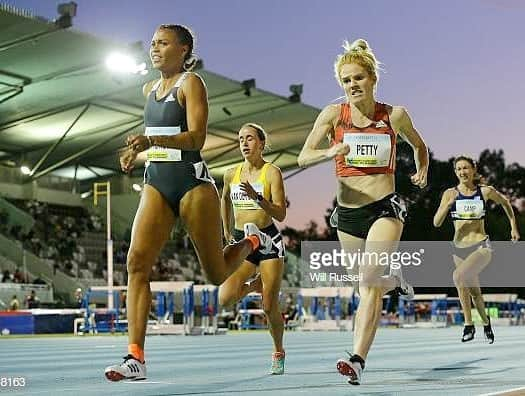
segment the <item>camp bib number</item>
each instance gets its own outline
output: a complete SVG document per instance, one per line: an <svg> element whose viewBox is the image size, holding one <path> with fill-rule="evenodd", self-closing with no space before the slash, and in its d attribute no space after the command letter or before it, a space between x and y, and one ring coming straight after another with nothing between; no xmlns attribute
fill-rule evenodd
<svg viewBox="0 0 525 396"><path fill-rule="evenodd" d="M364 133L344 133L343 143L347 144L350 148L349 153L345 156L345 161L348 166L361 167L385 167L389 166L391 154L391 140L390 135L386 134Z"/></svg>
<svg viewBox="0 0 525 396"><path fill-rule="evenodd" d="M181 150L156 146L152 146L146 151L147 155L147 160L150 161L159 162L163 161L170 162L181 161ZM146 127L145 135L148 136L171 136L179 134L181 131L180 125L175 127Z"/></svg>
<svg viewBox="0 0 525 396"><path fill-rule="evenodd" d="M464 199L456 201L456 217L459 219L480 219L484 214L484 205L482 200L478 199Z"/></svg>
<svg viewBox="0 0 525 396"><path fill-rule="evenodd" d="M246 195L241 189L239 184L232 184L231 189L230 198L235 209L248 210L261 209L257 202ZM252 186L255 191L259 194L263 195L264 188L262 183L253 183Z"/></svg>

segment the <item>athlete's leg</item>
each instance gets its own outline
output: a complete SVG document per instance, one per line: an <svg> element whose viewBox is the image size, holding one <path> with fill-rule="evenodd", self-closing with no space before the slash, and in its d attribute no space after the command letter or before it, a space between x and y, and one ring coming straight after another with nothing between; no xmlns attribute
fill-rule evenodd
<svg viewBox="0 0 525 396"><path fill-rule="evenodd" d="M479 274L489 263L491 259L491 249L483 248L477 250L469 255L464 261L455 255L454 260L456 267L453 276L454 282L457 288L465 319L465 325L472 325L471 304L471 295L474 300L474 303L484 323L488 324L488 318L485 312L485 307L479 284Z"/></svg>
<svg viewBox="0 0 525 396"><path fill-rule="evenodd" d="M152 298L150 289L149 280L151 269L168 238L175 221L175 217L171 208L160 192L153 187L145 184L139 206L133 223L130 246L127 258L128 282L127 301L128 334L130 346L135 344L144 349L144 343L147 320L150 311Z"/></svg>
<svg viewBox="0 0 525 396"><path fill-rule="evenodd" d="M491 261L492 253L490 249L486 248L480 248L473 252L466 258L456 264L456 268L454 272L454 278L459 283L466 287L475 287L479 286L479 275L483 270Z"/></svg>
<svg viewBox="0 0 525 396"><path fill-rule="evenodd" d="M360 300L356 320L356 330L354 336L354 343L353 352L365 360L375 336L381 315L382 307L382 299L385 292L393 289L399 285L398 280L394 277L389 276L383 277L385 267L378 265L375 255L368 255L369 260L359 268L362 276L362 281L359 288L360 294ZM370 229L368 234L366 246L366 252L370 253L375 252L379 253L384 252L390 252L396 248L403 229L403 224L400 220L392 218L381 218L376 220Z"/></svg>
<svg viewBox="0 0 525 396"><path fill-rule="evenodd" d="M260 270L263 289L263 309L267 318L270 332L274 343L274 352L283 352L283 343L284 321L280 311L279 300L279 294L284 268L284 258L278 258L260 261Z"/></svg>
<svg viewBox="0 0 525 396"><path fill-rule="evenodd" d="M352 235L342 231L338 229L337 233L340 243L341 247L345 252L353 253L362 252L365 250L365 244L366 240ZM352 267L348 267L348 273L353 276L359 276L359 265L355 265ZM359 282L352 282L352 287L357 291L359 287Z"/></svg>
<svg viewBox="0 0 525 396"><path fill-rule="evenodd" d="M175 221L175 217L172 210L162 195L153 187L146 184L144 188L132 228L131 243L127 258L128 284L126 305L128 322L128 354L123 363L107 367L105 371L106 378L112 381L119 381L125 379L146 379L146 367L144 361L144 347L146 327L152 299L149 281L151 269L168 237Z"/></svg>
<svg viewBox="0 0 525 396"><path fill-rule="evenodd" d="M457 269L453 273L453 280L457 290L462 311L463 309L464 321L464 326L472 326L471 303L471 297L468 288L463 285L458 275ZM453 258L456 268L458 268L464 260L459 257L454 255Z"/></svg>
<svg viewBox="0 0 525 396"><path fill-rule="evenodd" d="M365 246L366 240L338 230L337 232L341 247L345 252L353 252L357 254L357 252L362 252L365 250ZM352 277L359 276L359 267L360 266L356 265L352 267L348 267L348 272ZM353 336L356 337L356 331L355 324L357 317L358 312L356 311L352 318L353 322L353 329L354 333ZM359 281L353 281L351 285L354 291L358 293L359 291Z"/></svg>
<svg viewBox="0 0 525 396"><path fill-rule="evenodd" d="M385 292L399 285L399 279L389 276L383 277L385 269L376 262L373 255L367 254L368 261L359 266L360 284L359 283L360 300L355 319L353 353L349 359L340 359L337 363L337 369L342 375L347 376L350 384L357 385L361 383L361 377L365 364L365 360L376 333L382 309L382 298ZM368 233L365 248L365 253L370 253L384 251L389 252L397 246L404 225L400 220L392 218L380 218L374 222ZM354 246L359 246L358 238L353 237ZM345 237L352 242L352 238Z"/></svg>
<svg viewBox="0 0 525 396"><path fill-rule="evenodd" d="M482 293L481 289L478 285L478 287L469 287L469 292L472 298L474 305L480 316L484 325L488 325L489 321L489 319L485 309L485 304Z"/></svg>
<svg viewBox="0 0 525 396"><path fill-rule="evenodd" d="M256 266L248 261L244 261L235 272L226 279L219 289L219 304L223 306L230 306L234 304L247 294L252 291L251 285L247 285L246 281L256 273Z"/></svg>
<svg viewBox="0 0 525 396"><path fill-rule="evenodd" d="M195 187L186 193L180 202L180 215L185 225L196 250L197 255L205 273L210 282L216 285L223 283L228 276L232 274L243 261L254 249L254 243L248 239L244 239L237 243L228 245L222 252L222 230L220 214L220 203L218 193L214 185L210 183L204 183Z"/></svg>

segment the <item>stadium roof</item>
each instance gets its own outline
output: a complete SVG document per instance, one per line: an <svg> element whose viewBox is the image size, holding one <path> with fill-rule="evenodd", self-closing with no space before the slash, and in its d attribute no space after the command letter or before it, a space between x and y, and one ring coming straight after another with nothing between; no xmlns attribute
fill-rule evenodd
<svg viewBox="0 0 525 396"><path fill-rule="evenodd" d="M142 120L144 100L141 87L147 81L155 78L156 73L142 74L117 74L106 68L105 59L114 50L123 50L122 46L75 30L59 28L54 23L7 6L0 6L0 163L16 166L27 165L32 171L30 178L35 179L48 174L72 177L76 176L80 180L119 172L117 149L123 145L125 135L143 132ZM198 70L207 84L210 104L208 137L203 153L215 177L221 177L225 169L240 161L236 135L240 125L246 122L255 122L263 125L268 132L271 150L265 157L284 170L297 168L296 159L319 109L255 88L253 81L238 82L206 70ZM149 60L140 43L124 48L150 67Z"/></svg>

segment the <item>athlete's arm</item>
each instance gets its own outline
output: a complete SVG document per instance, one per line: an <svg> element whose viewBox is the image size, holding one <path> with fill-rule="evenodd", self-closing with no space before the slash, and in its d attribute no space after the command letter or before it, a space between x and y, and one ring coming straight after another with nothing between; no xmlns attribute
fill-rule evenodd
<svg viewBox="0 0 525 396"><path fill-rule="evenodd" d="M286 200L283 179L280 169L274 166L270 166L267 172L267 177L270 183L271 197L271 202L263 198L259 205L268 215L280 222L284 221L286 214Z"/></svg>
<svg viewBox="0 0 525 396"><path fill-rule="evenodd" d="M483 186L482 189L482 193L486 199L491 200L498 204L502 206L506 214L508 219L511 226L511 240L516 241L520 239L520 236L516 220L512 206L508 198L504 195L491 186Z"/></svg>
<svg viewBox="0 0 525 396"><path fill-rule="evenodd" d="M458 195L458 193L455 189L452 188L445 190L442 196L441 202L439 207L434 216L433 223L435 227L440 227L443 223L449 211Z"/></svg>
<svg viewBox="0 0 525 396"><path fill-rule="evenodd" d="M223 179L224 184L223 187L221 201L221 215L223 227L224 235L227 242L232 241L232 229L231 231L232 223L232 204L230 194L230 185L233 173L232 169L228 169L225 173Z"/></svg>
<svg viewBox="0 0 525 396"><path fill-rule="evenodd" d="M334 156L339 154L346 155L349 151L349 146L343 143L339 143L327 149L319 149L317 148L321 143L323 139L333 132L334 128L334 123L339 115L340 109L340 105L329 105L323 109L316 119L312 130L308 136L298 158L298 163L300 167L307 167L334 157Z"/></svg>
<svg viewBox="0 0 525 396"><path fill-rule="evenodd" d="M412 183L423 189L427 183L427 174L429 163L428 149L424 141L419 133L415 128L407 111L404 107L394 105L391 116L392 126L397 133L405 140L409 143L413 150L414 154L414 159L416 166L416 173L411 176Z"/></svg>
<svg viewBox="0 0 525 396"><path fill-rule="evenodd" d="M120 150L119 155L120 159L120 163L122 171L129 173L134 169L137 158L141 150L138 150L133 146L130 143L132 140L137 138L137 135L130 135L126 140L126 146ZM153 80L148 82L143 85L143 95L147 98L156 80ZM147 140L144 136L144 147L148 144Z"/></svg>

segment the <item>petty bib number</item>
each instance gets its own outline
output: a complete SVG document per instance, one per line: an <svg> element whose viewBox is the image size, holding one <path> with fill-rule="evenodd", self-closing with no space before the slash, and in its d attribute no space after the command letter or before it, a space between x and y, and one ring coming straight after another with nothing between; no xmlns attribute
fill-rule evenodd
<svg viewBox="0 0 525 396"><path fill-rule="evenodd" d="M163 161L168 162L181 161L182 157L181 150L177 149L161 147L157 146L151 146L146 152L148 161L161 162ZM179 134L181 131L180 125L175 127L146 127L145 136L156 136L165 135L171 136Z"/></svg>
<svg viewBox="0 0 525 396"><path fill-rule="evenodd" d="M346 155L345 159L346 165L356 167L385 167L389 166L391 154L391 137L387 134L363 133L344 133L343 143L348 144L350 148L350 152Z"/></svg>

